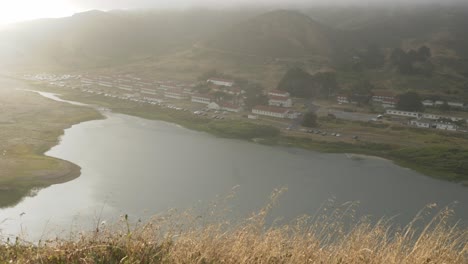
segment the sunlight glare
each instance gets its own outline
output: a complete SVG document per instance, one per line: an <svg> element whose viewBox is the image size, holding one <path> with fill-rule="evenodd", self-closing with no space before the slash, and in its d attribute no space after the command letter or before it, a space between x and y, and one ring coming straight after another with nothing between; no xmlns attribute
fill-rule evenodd
<svg viewBox="0 0 468 264"><path fill-rule="evenodd" d="M61 0L12 0L0 0L0 24L6 24L18 22L26 20L41 18L46 18L59 17L71 15L76 12L74 6L67 1Z"/></svg>

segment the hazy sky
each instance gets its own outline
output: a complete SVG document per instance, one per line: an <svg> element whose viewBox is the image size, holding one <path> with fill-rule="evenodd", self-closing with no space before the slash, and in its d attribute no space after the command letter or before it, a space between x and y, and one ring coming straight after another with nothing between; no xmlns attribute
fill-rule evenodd
<svg viewBox="0 0 468 264"><path fill-rule="evenodd" d="M312 4L321 4L325 3L338 4L366 4L387 3L391 1L384 0L0 0L0 24L3 24L38 18L49 17L59 17L72 15L74 13L94 9L108 10L113 9L157 8L167 8L180 7L184 8L196 6L213 7L223 7L239 5L245 5L253 3L257 5L280 5L284 6L293 5L301 3ZM393 0L390 2L412 3L419 2L425 3L430 2L448 3L449 2L462 2L467 0Z"/></svg>

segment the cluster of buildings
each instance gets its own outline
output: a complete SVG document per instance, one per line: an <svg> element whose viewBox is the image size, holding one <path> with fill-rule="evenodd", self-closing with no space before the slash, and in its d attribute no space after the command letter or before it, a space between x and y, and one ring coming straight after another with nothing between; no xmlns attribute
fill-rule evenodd
<svg viewBox="0 0 468 264"><path fill-rule="evenodd" d="M195 89L196 83L190 84L167 81L149 81L133 76L128 75L126 76L119 76L116 78L103 76L91 77L86 76L81 78L81 85L84 87L98 87L119 90L129 96L139 96L146 100L161 101L165 99L172 100L189 100L194 103L203 104L207 105L207 108L215 110L222 110L230 112L239 112L243 110L241 96L244 92L238 87L236 87L234 81L216 78L211 78L207 80L210 88L208 92L204 93L198 93ZM226 94L230 99L226 100L222 97L216 97L212 94L216 92Z"/></svg>
<svg viewBox="0 0 468 264"><path fill-rule="evenodd" d="M369 98L372 103L381 105L384 108L394 108L396 107L398 103L398 99L397 95L390 91L380 90L374 90L373 92L372 90L372 95L357 95L343 94L339 94L337 97L337 102L340 104L358 104L357 99L360 97L367 96L367 100Z"/></svg>
<svg viewBox="0 0 468 264"><path fill-rule="evenodd" d="M193 103L206 105L207 109L224 111L236 113L242 112L244 109L245 92L236 85L235 81L221 78L211 78L206 81L206 86L210 88L204 93L200 93L195 88L199 83L188 84L179 82L147 80L133 75L120 75L110 76L88 75L65 76L45 75L40 74L35 76L27 76L30 79L53 82L61 82L68 87L79 88L84 91L91 91L104 94L118 94L126 98L139 98L146 101L162 103L166 100L187 100ZM268 105L260 105L253 108L250 117L255 118L259 116L265 116L286 119L295 119L301 114L292 110L293 102L289 93L277 90L273 90L267 93L268 99Z"/></svg>
<svg viewBox="0 0 468 264"><path fill-rule="evenodd" d="M413 112L389 109L385 111L387 115L403 117L412 119L409 122L410 125L421 128L431 128L450 131L456 131L461 128L455 123L461 122L466 120L458 117L451 117L436 115L437 114L425 113Z"/></svg>
<svg viewBox="0 0 468 264"><path fill-rule="evenodd" d="M154 99L161 100L164 98L179 99L187 99L193 91L194 84L179 83L168 81L154 81L144 80L141 78L130 75L126 75L122 76L98 76L94 77L86 76L81 76L81 83L82 87L92 88L113 89L119 90L124 93L143 97L150 100Z"/></svg>
<svg viewBox="0 0 468 264"><path fill-rule="evenodd" d="M256 115L266 116L285 119L286 118L291 119L295 119L301 114L291 109L293 103L289 93L283 91L277 90L273 90L267 93L268 99L268 105L260 105L256 106L252 109L252 113ZM255 118L254 115L250 117Z"/></svg>
<svg viewBox="0 0 468 264"><path fill-rule="evenodd" d="M459 109L468 109L468 103L455 102L449 101L435 100L425 100L421 103L426 107L440 107L446 104L450 107L452 108Z"/></svg>
<svg viewBox="0 0 468 264"><path fill-rule="evenodd" d="M386 109L391 109L396 107L399 101L398 95L391 91L383 90L373 90L370 99L372 103L380 105ZM430 100L423 100L421 103L426 107L440 107L446 104L450 107L456 109L468 109L468 103L454 102L450 101L434 100L436 101ZM339 104L358 104L356 99L357 95L343 94L339 94L336 99Z"/></svg>

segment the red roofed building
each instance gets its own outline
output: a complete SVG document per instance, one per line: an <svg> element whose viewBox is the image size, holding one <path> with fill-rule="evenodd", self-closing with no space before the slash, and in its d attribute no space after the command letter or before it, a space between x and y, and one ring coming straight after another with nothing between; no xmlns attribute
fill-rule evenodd
<svg viewBox="0 0 468 264"><path fill-rule="evenodd" d="M196 95L192 95L191 101L193 102L205 104L209 104L213 101L214 101L212 96L207 94L206 95L200 94L194 94Z"/></svg>
<svg viewBox="0 0 468 264"><path fill-rule="evenodd" d="M396 95L392 92L391 91L379 90L375 90L373 91L372 92L373 96L372 97L372 101L376 102L391 101L395 100L396 99Z"/></svg>
<svg viewBox="0 0 468 264"><path fill-rule="evenodd" d="M280 118L287 118L289 110L285 108L278 107L272 106L265 106L259 105L261 106L257 106L252 109L252 113L255 114L259 115L275 117Z"/></svg>
<svg viewBox="0 0 468 264"><path fill-rule="evenodd" d="M292 107L292 100L288 97L273 95L269 95L269 100L268 102L270 106L285 107Z"/></svg>

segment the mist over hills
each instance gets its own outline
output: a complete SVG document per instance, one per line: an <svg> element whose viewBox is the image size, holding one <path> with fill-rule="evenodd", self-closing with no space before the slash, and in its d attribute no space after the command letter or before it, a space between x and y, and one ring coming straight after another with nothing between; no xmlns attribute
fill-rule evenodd
<svg viewBox="0 0 468 264"><path fill-rule="evenodd" d="M15 65L31 65L51 66L57 68L65 68L78 69L90 67L109 66L164 53L183 48L187 48L200 39L204 38L228 24L233 20L237 22L250 14L250 12L228 12L221 14L208 10L174 11L140 10L136 11L116 11L107 12L93 11L76 14L70 17L57 19L44 19L18 24L0 33L0 44L4 47L10 47L3 54L15 54L14 59L10 58L9 63Z"/></svg>
<svg viewBox="0 0 468 264"><path fill-rule="evenodd" d="M392 52L396 47L404 50L417 49L423 45L431 48L432 60L439 83L448 82L461 89L468 84L468 37L465 31L468 24L468 9L466 5L454 6L419 5L410 7L367 8L361 7L319 7L300 10L236 9L214 10L201 9L164 11L160 10L117 10L108 12L94 11L77 14L71 17L56 19L46 19L22 23L0 32L0 63L14 69L67 70L79 70L133 71L147 74L186 75L192 77L210 69L218 69L245 77L271 81L268 85L273 85L290 66L299 66L313 73L327 67L339 70L352 58L363 54L371 44L381 49L386 61L381 71L389 73L381 83L388 83L395 75L395 71L388 62ZM417 84L421 87L427 84Z"/></svg>

